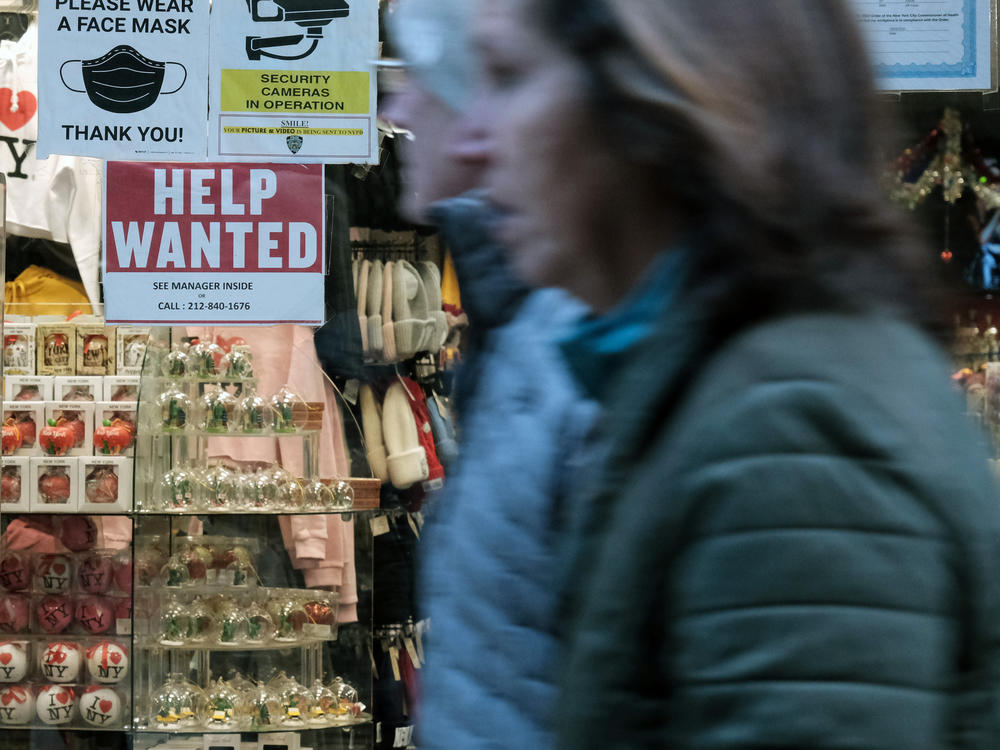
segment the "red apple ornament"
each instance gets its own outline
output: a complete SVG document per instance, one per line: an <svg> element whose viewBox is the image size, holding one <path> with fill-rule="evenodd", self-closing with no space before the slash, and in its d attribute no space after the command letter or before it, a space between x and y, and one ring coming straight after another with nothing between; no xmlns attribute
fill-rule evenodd
<svg viewBox="0 0 1000 750"><path fill-rule="evenodd" d="M2 427L2 451L3 455L12 455L16 450L20 448L23 442L23 436L13 417L9 417L4 423Z"/></svg>
<svg viewBox="0 0 1000 750"><path fill-rule="evenodd" d="M49 419L47 425L42 428L38 437L41 448L47 455L56 456L64 456L77 442L75 429L63 416L58 419ZM82 429L83 425L79 420L75 420Z"/></svg>
<svg viewBox="0 0 1000 750"><path fill-rule="evenodd" d="M8 591L16 592L27 589L30 584L31 572L30 559L27 555L11 551L5 553L0 561L0 587Z"/></svg>

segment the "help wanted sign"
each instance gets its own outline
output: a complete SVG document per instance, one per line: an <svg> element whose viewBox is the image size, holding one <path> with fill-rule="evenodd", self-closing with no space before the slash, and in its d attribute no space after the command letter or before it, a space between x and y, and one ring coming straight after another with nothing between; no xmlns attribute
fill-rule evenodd
<svg viewBox="0 0 1000 750"><path fill-rule="evenodd" d="M268 325L277 323L322 324L324 316L324 182L322 165L295 165L236 163L194 165L108 162L105 175L104 278L107 322L124 323Z"/></svg>

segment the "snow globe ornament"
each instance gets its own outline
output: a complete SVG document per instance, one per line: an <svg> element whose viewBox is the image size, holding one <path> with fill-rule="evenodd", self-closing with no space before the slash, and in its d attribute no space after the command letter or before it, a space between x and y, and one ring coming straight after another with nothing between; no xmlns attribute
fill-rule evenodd
<svg viewBox="0 0 1000 750"><path fill-rule="evenodd" d="M183 554L175 554L170 557L161 572L161 577L167 587L175 588L185 586L191 584L191 578L188 563Z"/></svg>
<svg viewBox="0 0 1000 750"><path fill-rule="evenodd" d="M197 484L194 471L185 467L178 467L165 473L157 485L157 501L160 509L167 511L184 511L194 508L196 503L195 491Z"/></svg>
<svg viewBox="0 0 1000 750"><path fill-rule="evenodd" d="M91 679L104 684L111 684L119 682L127 673L129 664L128 651L122 646L112 641L102 641L89 647L86 652L87 666Z"/></svg>
<svg viewBox="0 0 1000 750"><path fill-rule="evenodd" d="M190 619L189 641L198 643L206 641L212 634L216 627L214 614L206 602L198 596L187 608L187 612Z"/></svg>
<svg viewBox="0 0 1000 750"><path fill-rule="evenodd" d="M73 621L73 606L71 601L63 595L49 595L42 598L35 609L36 619L39 625L47 634L61 634Z"/></svg>
<svg viewBox="0 0 1000 750"><path fill-rule="evenodd" d="M337 511L348 511L352 509L354 505L354 489L350 483L342 480L338 480L331 485L334 501L331 509Z"/></svg>
<svg viewBox="0 0 1000 750"><path fill-rule="evenodd" d="M82 718L89 724L98 727L114 727L120 724L123 712L124 701L117 691L109 687L96 685L87 687L80 699L80 710Z"/></svg>
<svg viewBox="0 0 1000 750"><path fill-rule="evenodd" d="M267 685L259 685L249 693L249 700L251 715L252 729L269 729L279 727L281 718L281 700L279 695Z"/></svg>
<svg viewBox="0 0 1000 750"><path fill-rule="evenodd" d="M275 433L296 433L297 428L293 420L293 410L295 403L302 401L299 397L286 387L282 387L271 399L271 405L272 428Z"/></svg>
<svg viewBox="0 0 1000 750"><path fill-rule="evenodd" d="M35 703L37 716L41 722L47 725L58 725L67 724L72 720L75 702L75 693L73 689L65 685L44 685L39 691Z"/></svg>
<svg viewBox="0 0 1000 750"><path fill-rule="evenodd" d="M216 464L205 469L200 478L199 487L202 494L202 506L208 510L228 511L236 509L241 506L240 487L236 472L220 464Z"/></svg>
<svg viewBox="0 0 1000 750"><path fill-rule="evenodd" d="M223 556L222 561L225 567L221 573L221 582L236 587L245 587L249 585L251 578L255 576L255 571L252 564L249 551L244 547L237 545L226 551Z"/></svg>
<svg viewBox="0 0 1000 750"><path fill-rule="evenodd" d="M239 408L241 419L241 428L244 433L253 434L260 434L265 432L267 428L267 421L268 405L265 399L250 389L240 401Z"/></svg>
<svg viewBox="0 0 1000 750"><path fill-rule="evenodd" d="M19 682L23 680L27 674L28 664L27 643L22 641L17 642L3 641L0 645L0 682L6 683Z"/></svg>
<svg viewBox="0 0 1000 750"><path fill-rule="evenodd" d="M174 349L165 356L162 361L162 371L165 376L178 379L183 378L188 374L188 358L186 353L180 350Z"/></svg>
<svg viewBox="0 0 1000 750"><path fill-rule="evenodd" d="M275 631L274 621L271 617L259 602L253 601L247 609L247 642L256 644L265 643L269 641L273 638Z"/></svg>
<svg viewBox="0 0 1000 750"><path fill-rule="evenodd" d="M157 404L159 411L161 428L165 432L180 432L186 430L192 411L192 401L186 393L178 388L169 387L157 397Z"/></svg>
<svg viewBox="0 0 1000 750"><path fill-rule="evenodd" d="M192 345L188 353L188 367L190 372L201 378L217 378L225 374L225 365L226 353L224 349L217 344L209 342Z"/></svg>
<svg viewBox="0 0 1000 750"><path fill-rule="evenodd" d="M336 714L338 699L335 693L317 678L310 688L311 702L308 723L314 725L321 725L326 724L330 717Z"/></svg>
<svg viewBox="0 0 1000 750"><path fill-rule="evenodd" d="M308 690L293 679L282 693L281 697L282 709L281 725L287 727L304 727L310 715L312 699Z"/></svg>
<svg viewBox="0 0 1000 750"><path fill-rule="evenodd" d="M76 606L75 616L81 627L88 633L92 635L98 635L106 633L111 629L115 619L115 608L113 603L110 599L99 596L90 596L80 600Z"/></svg>
<svg viewBox="0 0 1000 750"><path fill-rule="evenodd" d="M279 510L278 497L278 485L271 474L266 471L258 472L254 475L255 489L256 494L255 503L255 509L260 510Z"/></svg>
<svg viewBox="0 0 1000 750"><path fill-rule="evenodd" d="M71 585L72 565L69 557L59 554L44 554L39 560L36 571L39 586L44 593L56 594L68 591Z"/></svg>
<svg viewBox="0 0 1000 750"><path fill-rule="evenodd" d="M0 587L11 592L23 591L29 587L31 580L31 572L30 559L28 555L12 551L7 551L0 560Z"/></svg>
<svg viewBox="0 0 1000 750"><path fill-rule="evenodd" d="M307 617L303 607L303 603L285 591L269 601L268 609L275 623L276 630L274 640L286 642L298 640Z"/></svg>
<svg viewBox="0 0 1000 750"><path fill-rule="evenodd" d="M49 642L39 656L39 667L45 680L55 683L64 683L75 682L79 679L82 662L82 656L80 648L75 642Z"/></svg>
<svg viewBox="0 0 1000 750"><path fill-rule="evenodd" d="M0 724L15 726L29 724L34 714L34 697L30 689L26 686L5 686L0 691Z"/></svg>
<svg viewBox="0 0 1000 750"><path fill-rule="evenodd" d="M306 494L302 483L285 471L286 476L277 484L278 492L278 504L283 510L287 510L291 512L296 512L301 510L307 506L306 499Z"/></svg>
<svg viewBox="0 0 1000 750"><path fill-rule="evenodd" d="M207 729L228 729L236 727L238 722L239 707L241 703L241 696L220 678L207 689L207 704L204 711L203 724Z"/></svg>
<svg viewBox="0 0 1000 750"><path fill-rule="evenodd" d="M189 727L197 724L197 716L204 712L205 697L200 689L186 680L178 673L171 673L162 687L154 693L151 700L152 712L150 722L153 727L167 729Z"/></svg>
<svg viewBox="0 0 1000 750"><path fill-rule="evenodd" d="M189 637L191 632L191 623L190 614L187 607L176 599L170 599L164 606L160 620L160 633L159 642L164 645L183 645Z"/></svg>
<svg viewBox="0 0 1000 750"><path fill-rule="evenodd" d="M218 629L217 640L220 644L233 645L243 643L247 640L248 624L246 613L233 604L221 609L217 616Z"/></svg>
<svg viewBox="0 0 1000 750"><path fill-rule="evenodd" d="M224 390L211 390L202 395L199 401L199 428L212 433L225 433L236 429L241 423L239 417L239 402L233 394Z"/></svg>
<svg viewBox="0 0 1000 750"><path fill-rule="evenodd" d="M110 589L113 576L113 566L111 558L105 555L97 554L89 554L79 564L77 570L77 576L80 588L83 592L91 594L100 594L105 593Z"/></svg>
<svg viewBox="0 0 1000 750"><path fill-rule="evenodd" d="M334 507L335 501L333 489L325 483L317 479L305 483L304 493L305 505L309 510L328 510Z"/></svg>
<svg viewBox="0 0 1000 750"><path fill-rule="evenodd" d="M251 355L246 351L234 348L227 356L225 363L225 371L226 377L232 378L237 380L241 379L252 378L254 375L253 363Z"/></svg>

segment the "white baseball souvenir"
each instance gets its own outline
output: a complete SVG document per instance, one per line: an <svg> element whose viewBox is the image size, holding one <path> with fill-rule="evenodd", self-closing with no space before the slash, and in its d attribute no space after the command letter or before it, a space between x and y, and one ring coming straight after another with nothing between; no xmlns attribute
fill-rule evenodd
<svg viewBox="0 0 1000 750"><path fill-rule="evenodd" d="M34 699L30 689L26 686L11 686L0 688L0 724L9 725L19 725L28 724L31 720L34 707Z"/></svg>
<svg viewBox="0 0 1000 750"><path fill-rule="evenodd" d="M67 591L70 587L72 579L72 570L70 558L64 555L56 554L48 554L41 557L37 571L40 581L42 590L48 593L62 593Z"/></svg>
<svg viewBox="0 0 1000 750"><path fill-rule="evenodd" d="M92 686L87 688L80 700L80 709L83 719L89 724L100 727L114 726L119 723L122 713L123 702L121 697L116 691L109 687Z"/></svg>
<svg viewBox="0 0 1000 750"><path fill-rule="evenodd" d="M36 714L43 723L50 725L57 725L69 723L72 718L75 699L75 693L70 687L63 685L45 685L40 690L35 701Z"/></svg>
<svg viewBox="0 0 1000 750"><path fill-rule="evenodd" d="M0 645L0 682L19 682L25 678L27 672L28 660L26 644L21 642L2 641Z"/></svg>
<svg viewBox="0 0 1000 750"><path fill-rule="evenodd" d="M107 641L103 641L88 648L86 653L89 672L91 678L98 682L105 683L117 683L124 677L127 671L129 662L127 651L121 646L115 643Z"/></svg>
<svg viewBox="0 0 1000 750"><path fill-rule="evenodd" d="M42 674L45 679L54 682L62 683L75 682L79 676L82 659L80 647L76 643L59 641L48 643L40 655L39 662Z"/></svg>

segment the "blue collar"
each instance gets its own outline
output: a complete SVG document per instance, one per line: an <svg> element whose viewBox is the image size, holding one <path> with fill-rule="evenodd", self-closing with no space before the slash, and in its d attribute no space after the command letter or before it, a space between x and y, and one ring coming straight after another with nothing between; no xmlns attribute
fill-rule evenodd
<svg viewBox="0 0 1000 750"><path fill-rule="evenodd" d="M603 315L587 315L571 326L567 333L557 339L557 343L575 378L591 397L600 399L628 354L647 338L673 304L683 284L688 255L686 249L674 248L659 255L650 265L637 286L614 308Z"/></svg>

